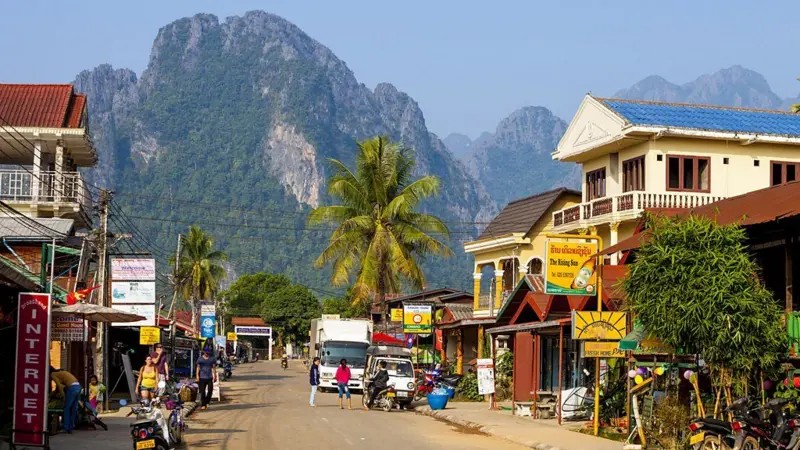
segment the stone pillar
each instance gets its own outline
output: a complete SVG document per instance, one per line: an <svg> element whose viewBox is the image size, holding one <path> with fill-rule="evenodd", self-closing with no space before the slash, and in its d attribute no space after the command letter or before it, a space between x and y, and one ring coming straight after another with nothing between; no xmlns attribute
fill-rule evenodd
<svg viewBox="0 0 800 450"><path fill-rule="evenodd" d="M482 274L478 271L479 272L473 273L473 289L474 293L473 306L473 310L476 311L479 309L480 290ZM476 269L480 270L480 266Z"/></svg>
<svg viewBox="0 0 800 450"><path fill-rule="evenodd" d="M65 192L64 173L63 175L64 163L64 150L63 143L59 142L56 147L55 162L55 173L53 182L54 186L54 199L56 202L60 202Z"/></svg>
<svg viewBox="0 0 800 450"><path fill-rule="evenodd" d="M495 276L495 285L496 289L495 296L495 313L502 306L503 284L503 280L504 270L495 270L494 274Z"/></svg>
<svg viewBox="0 0 800 450"><path fill-rule="evenodd" d="M483 326L479 325L477 331L477 336L478 340L477 347L477 358L482 358L483 352L484 339Z"/></svg>
<svg viewBox="0 0 800 450"><path fill-rule="evenodd" d="M462 329L457 329L456 332L457 341L456 354L456 374L463 374L463 359L464 353L462 333Z"/></svg>
<svg viewBox="0 0 800 450"><path fill-rule="evenodd" d="M619 222L613 222L609 224L610 228L610 241L607 246L612 246L618 243L618 234ZM611 264L616 265L618 264L618 253L616 252L612 255L610 255Z"/></svg>

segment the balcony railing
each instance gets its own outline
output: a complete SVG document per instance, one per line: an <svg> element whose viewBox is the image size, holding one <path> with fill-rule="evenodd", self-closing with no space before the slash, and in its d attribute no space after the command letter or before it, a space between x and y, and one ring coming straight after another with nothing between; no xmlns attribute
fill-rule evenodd
<svg viewBox="0 0 800 450"><path fill-rule="evenodd" d="M44 204L78 204L87 209L91 203L90 196L85 183L80 174L76 172L63 172L59 178L55 172L41 172L37 174L23 170L0 170L0 200L11 203Z"/></svg>
<svg viewBox="0 0 800 450"><path fill-rule="evenodd" d="M652 193L641 191L635 191L616 196L600 198L552 213L554 227L564 229L595 225L609 221L631 219L639 216L644 209L655 208L667 208L674 209L699 207L725 198L725 197L699 193Z"/></svg>

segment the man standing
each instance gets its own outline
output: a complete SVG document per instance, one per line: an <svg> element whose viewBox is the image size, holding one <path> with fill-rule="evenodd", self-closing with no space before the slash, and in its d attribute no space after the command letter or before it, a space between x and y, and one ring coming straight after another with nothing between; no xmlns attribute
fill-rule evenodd
<svg viewBox="0 0 800 450"><path fill-rule="evenodd" d="M198 383L201 402L201 409L207 409L212 397L214 383L217 382L217 376L216 363L215 359L211 358L209 351L204 351L199 359L198 359L196 371L196 378Z"/></svg>
<svg viewBox="0 0 800 450"><path fill-rule="evenodd" d="M315 400L315 396L318 387L320 383L320 369L319 371L320 357L315 357L312 364L310 371L310 382L311 388L309 404L312 407L316 407Z"/></svg>
<svg viewBox="0 0 800 450"><path fill-rule="evenodd" d="M369 391L369 400L364 410L370 410L380 392L387 388L389 377L386 367L386 361L380 361L378 370L371 380Z"/></svg>
<svg viewBox="0 0 800 450"><path fill-rule="evenodd" d="M51 366L50 369L50 375L51 379L55 384L58 391L64 398L63 415L63 429L70 435L74 429L76 424L78 411L78 402L81 391L81 386L76 377L66 370L58 370Z"/></svg>

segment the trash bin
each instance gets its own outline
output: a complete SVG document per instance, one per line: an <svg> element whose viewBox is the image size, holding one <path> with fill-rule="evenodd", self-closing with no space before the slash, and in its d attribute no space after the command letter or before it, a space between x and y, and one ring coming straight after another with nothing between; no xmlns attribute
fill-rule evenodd
<svg viewBox="0 0 800 450"><path fill-rule="evenodd" d="M441 410L445 408L449 399L450 398L448 394L428 394L427 397L428 404L432 410Z"/></svg>
<svg viewBox="0 0 800 450"><path fill-rule="evenodd" d="M446 387L447 394L448 392L449 399L454 399L456 390L454 389L456 388L449 387L447 389Z"/></svg>

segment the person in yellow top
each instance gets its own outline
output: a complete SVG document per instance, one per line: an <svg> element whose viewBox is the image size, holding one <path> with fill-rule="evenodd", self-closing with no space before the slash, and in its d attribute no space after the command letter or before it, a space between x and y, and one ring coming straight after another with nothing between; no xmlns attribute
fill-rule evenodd
<svg viewBox="0 0 800 450"><path fill-rule="evenodd" d="M158 373L157 368L154 363L154 359L151 355L146 356L145 364L141 367L136 385L136 389L140 394L140 400L146 400L151 398L156 390L158 381Z"/></svg>
<svg viewBox="0 0 800 450"><path fill-rule="evenodd" d="M103 395L106 391L106 387L101 383L99 383L97 376L93 374L89 379L89 403L92 408L96 413L99 402L103 400Z"/></svg>
<svg viewBox="0 0 800 450"><path fill-rule="evenodd" d="M50 373L51 380L55 383L57 391L64 397L63 416L63 422L62 424L64 431L71 434L75 427L78 409L78 402L81 391L81 386L76 377L66 370L58 370L51 366Z"/></svg>

